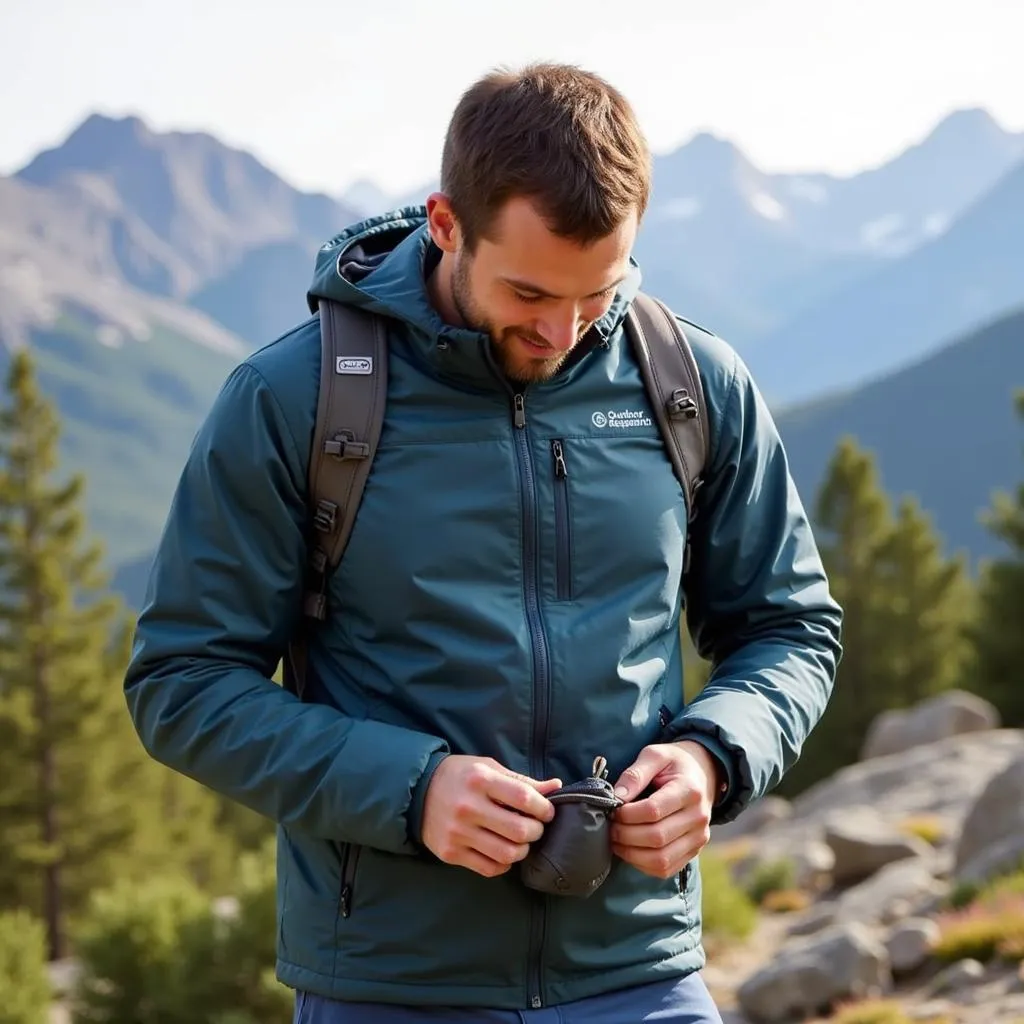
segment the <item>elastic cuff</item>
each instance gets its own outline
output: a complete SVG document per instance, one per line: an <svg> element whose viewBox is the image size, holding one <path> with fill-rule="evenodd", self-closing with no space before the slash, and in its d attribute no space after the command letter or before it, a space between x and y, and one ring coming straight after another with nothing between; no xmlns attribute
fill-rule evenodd
<svg viewBox="0 0 1024 1024"><path fill-rule="evenodd" d="M408 830L410 841L418 847L422 847L421 835L423 810L427 790L434 773L441 762L449 754L445 751L435 751L430 756L423 772L414 789L408 815Z"/></svg>

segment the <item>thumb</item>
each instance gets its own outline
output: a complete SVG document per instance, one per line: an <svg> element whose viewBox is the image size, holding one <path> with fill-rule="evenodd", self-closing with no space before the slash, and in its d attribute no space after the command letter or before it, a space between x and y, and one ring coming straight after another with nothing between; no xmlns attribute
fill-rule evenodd
<svg viewBox="0 0 1024 1024"><path fill-rule="evenodd" d="M628 767L623 771L615 785L615 795L627 802L634 799L647 788L664 767L663 758L654 750L648 747L643 749L633 764Z"/></svg>

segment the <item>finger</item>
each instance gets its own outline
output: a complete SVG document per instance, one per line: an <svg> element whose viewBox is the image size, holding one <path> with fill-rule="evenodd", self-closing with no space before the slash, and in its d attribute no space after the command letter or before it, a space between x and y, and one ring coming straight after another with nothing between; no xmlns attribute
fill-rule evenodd
<svg viewBox="0 0 1024 1024"><path fill-rule="evenodd" d="M704 824L701 814L691 809L676 812L659 821L648 824L623 824L613 820L610 832L611 843L623 846L654 849L665 847L690 833L696 834L702 831Z"/></svg>
<svg viewBox="0 0 1024 1024"><path fill-rule="evenodd" d="M640 847L612 845L613 853L621 859L647 874L661 878L668 878L677 873L698 853L703 844L689 832L668 845L657 849L651 849Z"/></svg>
<svg viewBox="0 0 1024 1024"><path fill-rule="evenodd" d="M554 814L554 806L538 790L532 780L527 780L517 774L498 774L490 775L484 791L490 799L507 807L545 822L550 821Z"/></svg>
<svg viewBox="0 0 1024 1024"><path fill-rule="evenodd" d="M481 810L476 820L477 824L514 844L529 844L540 839L544 831L544 823L533 817L507 809L498 803L487 802Z"/></svg>
<svg viewBox="0 0 1024 1024"><path fill-rule="evenodd" d="M486 877L496 877L507 872L510 868L511 864L504 864L484 855L472 848L466 847L462 851L458 858L452 862L457 866L464 867Z"/></svg>
<svg viewBox="0 0 1024 1024"><path fill-rule="evenodd" d="M467 845L486 858L502 865L508 866L525 858L529 852L530 848L529 844L513 842L485 827L475 830Z"/></svg>
<svg viewBox="0 0 1024 1024"><path fill-rule="evenodd" d="M698 792L683 779L673 779L646 798L622 805L615 813L615 820L627 824L653 823L693 804L700 798Z"/></svg>
<svg viewBox="0 0 1024 1024"><path fill-rule="evenodd" d="M615 794L626 802L633 800L650 785L653 780L664 768L666 764L664 757L652 748L646 747L640 753L636 760L622 772L615 785Z"/></svg>

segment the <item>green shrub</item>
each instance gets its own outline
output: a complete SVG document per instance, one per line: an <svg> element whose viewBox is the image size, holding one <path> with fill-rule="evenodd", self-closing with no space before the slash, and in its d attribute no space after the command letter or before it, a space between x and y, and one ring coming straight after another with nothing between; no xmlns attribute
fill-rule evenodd
<svg viewBox="0 0 1024 1024"><path fill-rule="evenodd" d="M985 962L995 959L1018 961L1024 959L1024 898L1005 898L999 899L992 898L987 901L976 901L965 909L945 914L939 917L940 936L933 950L934 955L939 961L951 962L967 958Z"/></svg>
<svg viewBox="0 0 1024 1024"><path fill-rule="evenodd" d="M702 892L702 913L704 933L713 940L730 939L744 939L752 932L757 922L757 908L746 892L735 881L727 863L707 846L699 856Z"/></svg>
<svg viewBox="0 0 1024 1024"><path fill-rule="evenodd" d="M744 887L751 900L758 905L762 904L769 895L776 892L795 890L796 871L793 862L787 858L778 858L757 864L744 880Z"/></svg>
<svg viewBox="0 0 1024 1024"><path fill-rule="evenodd" d="M88 920L76 936L76 950L82 965L82 977L74 999L73 1018L76 1024L193 1024L199 1020L239 1024L276 1024L291 1017L293 994L274 980L275 892L272 850L269 846L260 852L240 859L236 894L237 912L219 913L204 894L183 878L154 879L144 884L123 882L95 895Z"/></svg>
<svg viewBox="0 0 1024 1024"><path fill-rule="evenodd" d="M0 994L0 1024L45 1024L53 996L47 966L45 934L42 923L27 911L15 910L0 914Z"/></svg>

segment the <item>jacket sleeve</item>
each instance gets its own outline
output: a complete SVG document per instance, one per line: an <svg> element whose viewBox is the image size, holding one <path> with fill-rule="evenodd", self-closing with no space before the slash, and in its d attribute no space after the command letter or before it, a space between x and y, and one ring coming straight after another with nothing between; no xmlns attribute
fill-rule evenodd
<svg viewBox="0 0 1024 1024"><path fill-rule="evenodd" d="M369 845L395 853L416 853L417 815L428 775L448 749L440 738L377 722L347 717L328 705L302 702L271 680L299 618L305 563L305 486L308 451L301 450L276 398L257 368L244 361L230 374L198 432L176 488L151 573L123 687L130 714L145 749L154 759L275 821L326 838Z"/></svg>
<svg viewBox="0 0 1024 1024"><path fill-rule="evenodd" d="M723 345L724 353L707 369L706 396L712 435L711 449L693 523L690 573L687 580L687 624L699 655L711 663L711 674L703 689L669 726L674 738L700 740L725 768L726 789L713 811L712 824L731 821L750 803L770 791L794 763L830 699L841 654L841 610L832 597L808 519L790 473L786 453L771 414L742 360Z"/></svg>

